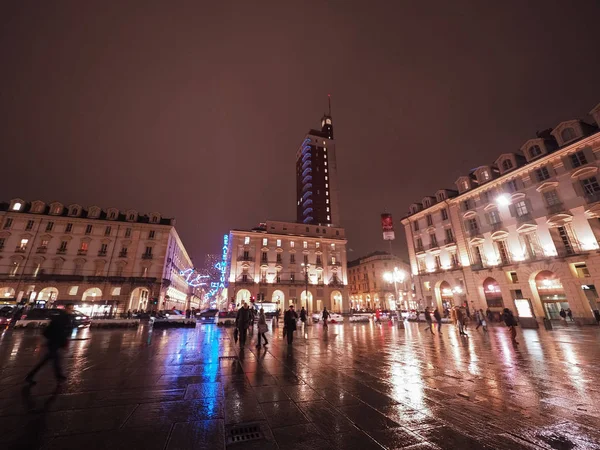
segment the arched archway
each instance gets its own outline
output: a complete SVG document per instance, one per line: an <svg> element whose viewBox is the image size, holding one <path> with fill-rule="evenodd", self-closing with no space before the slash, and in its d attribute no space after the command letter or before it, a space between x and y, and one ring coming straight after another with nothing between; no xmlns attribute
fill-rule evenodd
<svg viewBox="0 0 600 450"><path fill-rule="evenodd" d="M285 295L283 291L279 290L275 290L272 295L272 299L271 301L278 304L279 308L284 308L285 306Z"/></svg>
<svg viewBox="0 0 600 450"><path fill-rule="evenodd" d="M501 311L504 306L501 290L499 284L496 279L489 277L483 281L483 290L487 305L488 308L493 311Z"/></svg>
<svg viewBox="0 0 600 450"><path fill-rule="evenodd" d="M300 310L303 305L307 311L312 312L313 308L313 296L311 292L309 291L302 291L300 298ZM320 301L317 302L320 303ZM316 307L319 308L319 306Z"/></svg>
<svg viewBox="0 0 600 450"><path fill-rule="evenodd" d="M58 296L58 289L54 287L46 287L41 290L37 296L37 301L41 301L52 302L56 300Z"/></svg>
<svg viewBox="0 0 600 450"><path fill-rule="evenodd" d="M148 305L149 293L148 289L139 287L132 291L129 302L128 310L144 310L148 309Z"/></svg>
<svg viewBox="0 0 600 450"><path fill-rule="evenodd" d="M240 305L240 307L243 302L249 302L251 298L251 294L249 290L247 289L241 289L237 292L236 297L236 305Z"/></svg>
<svg viewBox="0 0 600 450"><path fill-rule="evenodd" d="M102 292L99 288L95 287L94 288L90 288L83 292L82 299L84 301L93 301L100 300L102 297Z"/></svg>
<svg viewBox="0 0 600 450"><path fill-rule="evenodd" d="M569 309L569 303L563 286L558 276L553 272L549 270L542 270L536 275L534 280L535 286L543 307L546 317L552 320L560 320L561 318L560 313L561 309Z"/></svg>
<svg viewBox="0 0 600 450"><path fill-rule="evenodd" d="M343 311L343 298L341 292L337 290L333 290L330 295L331 303L331 309L333 312L340 313Z"/></svg>
<svg viewBox="0 0 600 450"><path fill-rule="evenodd" d="M454 298L452 288L450 284L446 281L442 281L439 286L439 293L442 305L442 310L444 311L444 315L448 314L450 309L454 306Z"/></svg>
<svg viewBox="0 0 600 450"><path fill-rule="evenodd" d="M11 299L15 297L15 291L13 288L9 287L2 287L4 288L0 288L0 300L4 300Z"/></svg>

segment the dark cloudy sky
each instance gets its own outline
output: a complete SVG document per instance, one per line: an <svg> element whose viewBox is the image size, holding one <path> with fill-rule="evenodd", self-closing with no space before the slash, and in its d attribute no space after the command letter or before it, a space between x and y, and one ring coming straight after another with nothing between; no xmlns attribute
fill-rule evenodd
<svg viewBox="0 0 600 450"><path fill-rule="evenodd" d="M178 229L190 253L199 264L205 252L218 252L222 234L233 228L250 227L268 218L295 220L295 151L307 129L317 126L326 105L327 92L332 92L343 220L349 237L350 259L385 246L381 240L378 214L386 207L399 220L411 202L452 183L472 167L494 160L501 153L515 150L537 130L552 127L564 119L583 118L600 99L600 68L598 23L600 4L597 0L566 1L354 1L126 1L3 2L0 8L0 197L4 200L16 197L153 211L176 217ZM396 251L404 251L400 233Z"/></svg>

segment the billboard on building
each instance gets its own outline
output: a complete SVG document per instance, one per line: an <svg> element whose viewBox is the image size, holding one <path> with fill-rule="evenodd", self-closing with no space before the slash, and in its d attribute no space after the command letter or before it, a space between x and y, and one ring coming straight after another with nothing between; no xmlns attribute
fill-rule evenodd
<svg viewBox="0 0 600 450"><path fill-rule="evenodd" d="M390 241L395 239L395 235L393 227L393 222L392 215L384 212L381 216L381 222L383 234L383 239L387 241L390 240Z"/></svg>

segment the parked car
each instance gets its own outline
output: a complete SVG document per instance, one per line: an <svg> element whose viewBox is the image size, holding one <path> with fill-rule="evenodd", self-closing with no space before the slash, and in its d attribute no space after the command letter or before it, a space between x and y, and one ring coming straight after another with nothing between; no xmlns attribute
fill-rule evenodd
<svg viewBox="0 0 600 450"><path fill-rule="evenodd" d="M53 308L37 308L25 312L15 324L15 327L36 327L48 325L53 316L60 314L61 309ZM73 314L74 323L77 328L89 327L91 323L90 317L78 311L74 311Z"/></svg>
<svg viewBox="0 0 600 450"><path fill-rule="evenodd" d="M216 324L219 326L235 325L236 318L237 316L237 312L235 311L219 311L216 320Z"/></svg>
<svg viewBox="0 0 600 450"><path fill-rule="evenodd" d="M371 318L374 315L371 313L356 313L349 316L349 321L352 322L369 322Z"/></svg>
<svg viewBox="0 0 600 450"><path fill-rule="evenodd" d="M156 318L177 319L185 319L185 315L182 311L178 310L162 310L157 312L156 317Z"/></svg>
<svg viewBox="0 0 600 450"><path fill-rule="evenodd" d="M198 322L203 323L215 323L217 319L217 316L219 312L218 309L207 309L196 313L196 318Z"/></svg>
<svg viewBox="0 0 600 450"><path fill-rule="evenodd" d="M329 323L343 323L344 319L343 316L337 313L331 313L331 311L327 321ZM322 319L322 312L316 312L318 313L313 313L312 318L313 322L317 323L321 321Z"/></svg>

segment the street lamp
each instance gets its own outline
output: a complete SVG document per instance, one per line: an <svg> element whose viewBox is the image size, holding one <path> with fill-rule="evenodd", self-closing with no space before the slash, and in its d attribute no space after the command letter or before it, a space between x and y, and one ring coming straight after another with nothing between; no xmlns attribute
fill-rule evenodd
<svg viewBox="0 0 600 450"><path fill-rule="evenodd" d="M383 275L385 281L389 283L394 283L395 295L395 299L399 304L399 296L397 283L402 283L406 280L406 275L405 271L397 269L399 268L394 266L394 272L385 272Z"/></svg>
<svg viewBox="0 0 600 450"><path fill-rule="evenodd" d="M309 299L308 292L308 288L309 270L311 266L309 263L301 263L301 265L303 269L305 280L305 296L306 302L307 314L309 314L309 306L308 297Z"/></svg>

